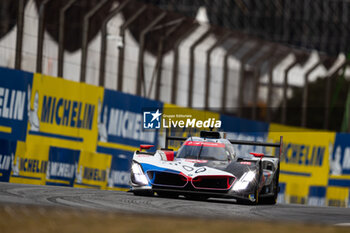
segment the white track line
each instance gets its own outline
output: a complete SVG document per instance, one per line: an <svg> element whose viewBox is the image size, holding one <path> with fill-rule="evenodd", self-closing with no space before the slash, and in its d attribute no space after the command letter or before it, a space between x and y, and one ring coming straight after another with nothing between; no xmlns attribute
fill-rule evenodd
<svg viewBox="0 0 350 233"><path fill-rule="evenodd" d="M333 224L336 226L341 226L350 227L350 222L348 223L341 223Z"/></svg>

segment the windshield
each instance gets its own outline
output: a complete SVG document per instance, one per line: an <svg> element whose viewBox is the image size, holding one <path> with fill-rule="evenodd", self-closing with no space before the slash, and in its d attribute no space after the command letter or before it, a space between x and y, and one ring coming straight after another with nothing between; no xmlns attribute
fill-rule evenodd
<svg viewBox="0 0 350 233"><path fill-rule="evenodd" d="M218 160L227 161L228 159L232 159L232 156L230 152L224 143L220 143L200 142L188 141L182 146L178 152L177 158L197 159L206 160Z"/></svg>

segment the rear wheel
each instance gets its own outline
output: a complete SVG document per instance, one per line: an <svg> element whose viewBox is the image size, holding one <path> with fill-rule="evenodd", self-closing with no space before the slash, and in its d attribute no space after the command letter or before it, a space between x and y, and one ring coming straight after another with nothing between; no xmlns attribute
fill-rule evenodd
<svg viewBox="0 0 350 233"><path fill-rule="evenodd" d="M256 205L259 203L260 203L259 193L258 191L258 187L256 187L256 189L254 193L254 199L252 200L242 202L245 204Z"/></svg>
<svg viewBox="0 0 350 233"><path fill-rule="evenodd" d="M255 192L255 201L252 203L256 205L259 203L260 199L259 200L259 195L258 186Z"/></svg>
<svg viewBox="0 0 350 233"><path fill-rule="evenodd" d="M277 197L274 195L272 196L267 197L261 198L260 197L259 204L272 205L276 204L277 200Z"/></svg>
<svg viewBox="0 0 350 233"><path fill-rule="evenodd" d="M259 203L260 204L264 204L275 205L277 203L277 199L279 190L279 167L276 173L276 176L274 181L273 188L274 191L272 196L267 197L263 198L260 198Z"/></svg>
<svg viewBox="0 0 350 233"><path fill-rule="evenodd" d="M259 203L260 205L260 201L261 199L259 197L258 188L256 188L254 192L255 193L250 195L245 199L238 199L237 202L241 204L248 205L257 205ZM250 196L253 195L254 195L254 197Z"/></svg>

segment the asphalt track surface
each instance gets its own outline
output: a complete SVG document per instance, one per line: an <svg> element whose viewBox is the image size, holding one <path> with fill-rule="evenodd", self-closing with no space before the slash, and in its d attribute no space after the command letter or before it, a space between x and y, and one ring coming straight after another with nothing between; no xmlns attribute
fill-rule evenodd
<svg viewBox="0 0 350 233"><path fill-rule="evenodd" d="M186 217L212 218L229 219L247 219L269 221L290 221L310 223L338 225L346 225L350 223L350 208L324 207L314 207L302 205L288 205L282 204L272 205L244 205L238 204L231 200L216 199L204 201L197 201L187 200L183 198L172 199L157 197L143 197L135 196L129 192L71 188L67 187L43 186L3 183L0 182L0 205L12 204L57 207L64 207L78 209L90 209L115 212L119 213L173 216Z"/></svg>

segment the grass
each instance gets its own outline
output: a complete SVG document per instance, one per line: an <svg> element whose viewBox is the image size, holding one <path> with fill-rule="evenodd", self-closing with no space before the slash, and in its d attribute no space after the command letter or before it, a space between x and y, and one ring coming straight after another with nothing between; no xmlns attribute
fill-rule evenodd
<svg viewBox="0 0 350 233"><path fill-rule="evenodd" d="M241 220L206 219L157 216L136 215L88 210L76 210L68 208L56 207L42 207L19 205L2 205L0 208L0 232L8 233L15 232L35 233L48 232L56 233L69 232L75 233L82 232L86 233L95 232L102 233L116 232L139 233L139 232L152 233L171 233L175 232L184 233L228 232L261 233L279 232L290 233L300 232L317 233L336 233L349 232L350 228L324 225L314 225L295 223L281 223Z"/></svg>

